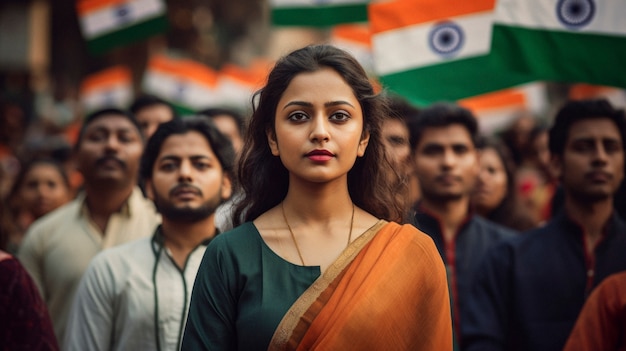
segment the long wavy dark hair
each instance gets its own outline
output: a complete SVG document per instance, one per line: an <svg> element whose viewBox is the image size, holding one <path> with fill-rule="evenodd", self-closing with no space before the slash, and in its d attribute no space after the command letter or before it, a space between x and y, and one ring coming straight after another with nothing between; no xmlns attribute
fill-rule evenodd
<svg viewBox="0 0 626 351"><path fill-rule="evenodd" d="M272 155L267 138L267 133L274 133L276 108L281 97L293 78L301 73L314 72L324 68L330 68L337 72L352 89L363 111L364 128L363 133L370 132L370 138L365 155L357 159L355 164L348 174L348 189L352 200L357 206L382 219L400 221L404 220L404 212L401 205L397 203L393 195L393 185L386 175L385 167L391 167L385 156L384 147L381 141L381 122L389 112L386 100L382 95L376 93L361 65L347 52L329 45L312 45L297 50L281 58L276 64L270 73L265 87L255 93L253 99L253 112L246 136L238 171L239 183L243 190L243 197L236 207L234 215L234 224L238 225L244 222L253 220L282 201L287 194L289 182L288 170L284 167L279 157Z"/></svg>

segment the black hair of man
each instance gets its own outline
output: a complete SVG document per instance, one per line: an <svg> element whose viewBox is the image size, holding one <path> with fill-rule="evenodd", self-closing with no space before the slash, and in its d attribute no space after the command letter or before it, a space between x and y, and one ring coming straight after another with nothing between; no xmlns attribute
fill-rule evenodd
<svg viewBox="0 0 626 351"><path fill-rule="evenodd" d="M468 132L471 138L473 145L476 146L478 137L478 123L476 118L471 111L454 103L440 102L431 105L421 110L418 117L412 126L414 139L411 143L414 149L418 145L426 128L436 128L447 127L456 124L463 126Z"/></svg>
<svg viewBox="0 0 626 351"><path fill-rule="evenodd" d="M227 116L231 118L235 123L238 129L239 134L242 138L244 136L246 128L246 124L244 119L242 115L235 110L228 108L215 107L213 108L207 108L197 112L198 115L205 116L212 118L219 116Z"/></svg>
<svg viewBox="0 0 626 351"><path fill-rule="evenodd" d="M107 107L95 111L87 115L82 125L75 145L75 149L78 149L81 144L85 132L87 128L91 123L100 118L107 116L113 115L123 117L129 120L132 124L137 130L143 141L144 139L143 134L139 125L137 121L132 114L128 111L117 108L111 107Z"/></svg>
<svg viewBox="0 0 626 351"><path fill-rule="evenodd" d="M148 94L143 94L136 98L130 106L129 110L135 115L141 110L145 108L154 106L159 105L163 105L167 107L171 112L174 119L179 117L178 116L172 104L165 100L157 96Z"/></svg>
<svg viewBox="0 0 626 351"><path fill-rule="evenodd" d="M407 127L409 131L409 143L412 151L415 148L417 139L415 128L415 124L416 124L419 117L420 111L418 108L411 104L404 98L396 95L391 95L388 100L388 104L390 109L392 113L390 117L403 121Z"/></svg>
<svg viewBox="0 0 626 351"><path fill-rule="evenodd" d="M232 144L228 138L220 132L212 121L202 116L190 116L185 118L175 119L167 122L160 125L148 141L140 162L140 177L145 180L151 178L153 173L153 168L162 146L166 139L173 135L179 135L194 131L203 135L208 142L219 161L225 174L229 176L231 180L234 180L234 173L235 153Z"/></svg>
<svg viewBox="0 0 626 351"><path fill-rule="evenodd" d="M622 140L622 147L626 149L626 122L624 110L614 108L608 100L604 99L592 99L588 100L574 100L566 102L557 113L553 124L549 131L549 148L552 155L557 155L561 156L563 154L571 126L578 121L590 119L609 119L616 124Z"/></svg>

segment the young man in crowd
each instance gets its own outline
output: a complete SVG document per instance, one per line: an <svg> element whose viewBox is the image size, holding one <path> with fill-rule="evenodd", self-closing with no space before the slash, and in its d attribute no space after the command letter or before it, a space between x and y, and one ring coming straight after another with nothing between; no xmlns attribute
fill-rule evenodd
<svg viewBox="0 0 626 351"><path fill-rule="evenodd" d="M215 209L231 195L231 180L233 175L234 153L231 143L208 119L196 117L189 117L162 124L148 142L142 161L141 174L145 181L147 194L154 202L162 217L162 224L156 228L151 238L144 238L103 252L95 258L82 279L71 312L64 344L66 350L104 350L119 349L142 350L178 350L179 348L194 280L206 246L217 233L214 221Z"/></svg>
<svg viewBox="0 0 626 351"><path fill-rule="evenodd" d="M544 227L530 231L512 240L504 242L490 250L477 273L465 314L466 318L462 332L464 350L527 350L542 351L562 349L585 301L594 287L609 275L626 269L626 224L613 210L613 196L624 177L624 142L626 134L626 121L623 110L615 110L607 100L569 101L559 111L548 136L553 167L565 191L564 207Z"/></svg>
<svg viewBox="0 0 626 351"><path fill-rule="evenodd" d="M167 122L177 117L174 109L172 105L166 101L154 95L145 94L140 96L134 100L129 109L135 117L146 140L150 138L160 124Z"/></svg>
<svg viewBox="0 0 626 351"><path fill-rule="evenodd" d="M473 214L470 208L470 196L475 186L480 169L479 156L476 146L478 127L476 119L469 110L453 104L445 103L436 103L422 110L414 124L415 132L415 169L421 189L421 200L416 204L414 218L416 226L421 230L432 237L446 266L452 300L453 320L457 337L465 317L460 312L467 299L470 285L474 277L478 261L489 248L503 239L513 237L514 232Z"/></svg>
<svg viewBox="0 0 626 351"><path fill-rule="evenodd" d="M239 158L243 147L246 124L244 117L234 110L229 108L208 108L197 113L202 116L207 117L213 121L222 134L224 134L231 142L235 151L235 160ZM233 228L233 213L236 202L242 198L238 188L234 188L232 197L218 208L216 212L215 221L217 227L220 231L224 232Z"/></svg>
<svg viewBox="0 0 626 351"><path fill-rule="evenodd" d="M140 159L144 146L141 132L133 117L125 111L116 109L104 109L95 112L87 117L80 131L75 150L76 163L84 179L84 189L75 200L34 222L26 233L23 244L18 253L19 258L37 285L48 307L58 341L63 340L67 317L76 288L85 270L93 257L102 250L139 238L148 236L160 221L152 203L143 196L141 190L136 186Z"/></svg>

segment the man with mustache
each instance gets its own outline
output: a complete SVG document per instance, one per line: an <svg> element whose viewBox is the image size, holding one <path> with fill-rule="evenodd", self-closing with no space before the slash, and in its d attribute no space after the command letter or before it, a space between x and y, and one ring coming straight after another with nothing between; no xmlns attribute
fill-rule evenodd
<svg viewBox="0 0 626 351"><path fill-rule="evenodd" d="M32 224L25 236L24 242L18 253L19 259L33 278L48 307L57 339L62 342L66 327L67 317L77 285L92 258L102 250L142 237L149 236L159 222L159 217L152 203L142 195L141 190L136 186L140 159L144 144L139 127L131 114L123 110L108 108L88 114L83 124L74 150L77 165L84 178L83 189L76 199L41 218Z"/></svg>
<svg viewBox="0 0 626 351"><path fill-rule="evenodd" d="M149 140L141 160L141 176L145 182L147 194L154 202L162 217L162 224L157 227L151 238L144 238L106 251L95 257L81 281L69 318L68 331L65 337L65 350L178 350L180 345L195 277L207 244L217 233L214 219L216 208L231 195L235 154L231 143L210 120L200 117L186 117L161 124Z"/></svg>
<svg viewBox="0 0 626 351"><path fill-rule="evenodd" d="M473 214L470 208L470 196L475 186L480 168L476 143L478 131L477 121L470 111L457 105L448 103L436 103L422 110L413 125L415 141L413 154L415 170L419 183L422 196L420 201L415 205L413 218L417 227L432 237L446 266L453 311L454 332L457 336L464 321L464 317L460 312L469 292L469 287L476 269L477 263L487 249L502 239L514 236L514 232Z"/></svg>
<svg viewBox="0 0 626 351"><path fill-rule="evenodd" d="M626 132L626 119L623 110L617 110L606 100L569 101L559 111L549 132L549 144L552 165L563 187L565 194L564 207L545 226L525 233L490 250L479 268L466 313L467 321L463 330L463 342L467 350L562 350L586 299L594 288L609 275L626 269L626 224L613 209L613 196L624 178L624 155Z"/></svg>

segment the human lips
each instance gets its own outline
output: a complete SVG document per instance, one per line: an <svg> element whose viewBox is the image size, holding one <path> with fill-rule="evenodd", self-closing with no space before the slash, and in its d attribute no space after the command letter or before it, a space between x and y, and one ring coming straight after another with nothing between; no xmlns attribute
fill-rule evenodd
<svg viewBox="0 0 626 351"><path fill-rule="evenodd" d="M588 172L585 176L585 177L593 182L603 183L608 181L613 177L610 173L602 171L591 171L593 172Z"/></svg>
<svg viewBox="0 0 626 351"><path fill-rule="evenodd" d="M306 157L313 161L320 162L328 161L329 160L334 157L335 157L335 155L329 151L324 149L320 150L317 149L312 151L305 154Z"/></svg>
<svg viewBox="0 0 626 351"><path fill-rule="evenodd" d="M106 168L117 167L121 168L125 168L125 163L121 160L115 157L109 156L99 158L96 162L96 166L101 166Z"/></svg>

